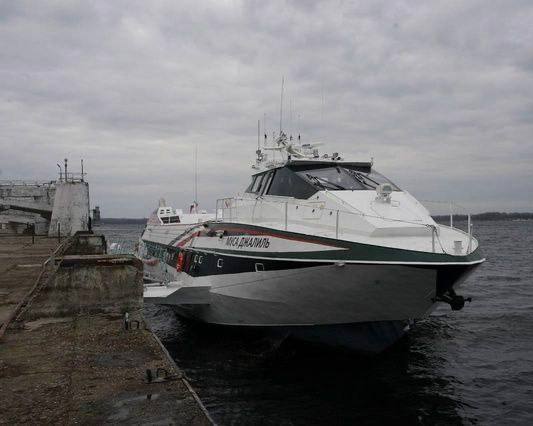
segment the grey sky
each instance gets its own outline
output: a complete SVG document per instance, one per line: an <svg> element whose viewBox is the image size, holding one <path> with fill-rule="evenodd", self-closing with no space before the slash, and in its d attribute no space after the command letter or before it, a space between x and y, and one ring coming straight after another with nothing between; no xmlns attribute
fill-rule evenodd
<svg viewBox="0 0 533 426"><path fill-rule="evenodd" d="M162 195L178 207L185 207L193 198L193 146L199 145L200 203L212 209L215 199L241 192L248 183L255 149L257 120L265 114L269 133L279 127L279 96L281 75L286 79L284 129L301 133L305 141L324 141L326 152L338 151L350 159L367 160L374 156L376 168L420 199L455 200L475 211L533 211L533 3L529 1L356 2L174 1L31 2L2 0L0 4L0 178L54 178L58 162L66 156L75 164L83 157L89 175L92 202L101 205L104 216L146 217Z"/></svg>

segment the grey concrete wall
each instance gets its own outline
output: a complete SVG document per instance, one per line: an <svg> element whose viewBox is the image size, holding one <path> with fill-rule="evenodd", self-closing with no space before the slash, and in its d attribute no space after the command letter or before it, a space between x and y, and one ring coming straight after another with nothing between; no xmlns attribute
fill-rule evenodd
<svg viewBox="0 0 533 426"><path fill-rule="evenodd" d="M26 199L30 201L35 201L52 206L55 192L55 182L42 182L26 183L13 181L0 181L0 198L22 199Z"/></svg>
<svg viewBox="0 0 533 426"><path fill-rule="evenodd" d="M69 247L65 250L64 255L102 255L107 254L107 243L104 235L96 234L89 232L78 232Z"/></svg>
<svg viewBox="0 0 533 426"><path fill-rule="evenodd" d="M48 234L48 225L52 213L56 187L54 182L36 182L0 181L0 233L24 233L27 229L27 224L33 224L37 235L44 235Z"/></svg>
<svg viewBox="0 0 533 426"><path fill-rule="evenodd" d="M56 189L51 220L49 230L49 236L57 235L59 226L61 235L66 236L74 235L78 231L84 231L88 229L89 213L89 187L87 182L62 182L56 184Z"/></svg>
<svg viewBox="0 0 533 426"><path fill-rule="evenodd" d="M56 317L86 314L106 313L121 314L125 312L135 312L143 307L143 294L142 263L132 256L83 255L85 256L65 256L56 272L51 275L47 284L41 291L32 306L31 317Z"/></svg>

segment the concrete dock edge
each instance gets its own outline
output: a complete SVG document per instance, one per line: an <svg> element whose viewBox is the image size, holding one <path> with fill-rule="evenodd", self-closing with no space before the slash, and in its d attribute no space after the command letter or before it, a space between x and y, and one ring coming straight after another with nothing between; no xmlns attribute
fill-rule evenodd
<svg viewBox="0 0 533 426"><path fill-rule="evenodd" d="M50 238L41 237L32 244L24 237L3 239L0 243L0 294L6 296L1 303L0 380L3 401L0 411L0 424L117 424L172 424L211 425L215 423L185 376L155 333L147 327L142 310L142 263L132 255L105 255L105 238L84 232L60 243ZM126 311L130 322L124 320Z"/></svg>

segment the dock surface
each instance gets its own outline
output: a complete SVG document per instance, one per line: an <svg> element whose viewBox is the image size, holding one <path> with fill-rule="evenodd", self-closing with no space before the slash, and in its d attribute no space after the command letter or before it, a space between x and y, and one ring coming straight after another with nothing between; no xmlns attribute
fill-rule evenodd
<svg viewBox="0 0 533 426"><path fill-rule="evenodd" d="M43 237L35 237L33 245L31 236L14 236L0 235L0 324L5 323L18 304L35 283L43 264L55 250L59 244L58 239Z"/></svg>
<svg viewBox="0 0 533 426"><path fill-rule="evenodd" d="M129 327L125 327L124 314L119 310L129 302L137 303L138 288L131 288L132 276L136 276L136 259L127 256L69 255L57 252L58 244L56 239L40 237L31 245L31 237L0 237L0 324L12 319L0 343L0 386L2 397L0 412L0 424L117 424L172 424L203 425L212 424L210 417L184 376L153 333L145 327L142 310L129 310ZM57 256L43 265L55 250ZM90 283L95 280L97 288L93 289Z"/></svg>

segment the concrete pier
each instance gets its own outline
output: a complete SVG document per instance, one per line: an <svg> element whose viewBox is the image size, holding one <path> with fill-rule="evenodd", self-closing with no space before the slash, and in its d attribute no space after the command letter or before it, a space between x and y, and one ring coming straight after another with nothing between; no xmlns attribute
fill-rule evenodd
<svg viewBox="0 0 533 426"><path fill-rule="evenodd" d="M56 183L56 189L52 214L49 229L49 236L55 236L58 232L62 235L69 236L74 234L78 231L87 230L89 221L89 186L87 182L71 180Z"/></svg>
<svg viewBox="0 0 533 426"><path fill-rule="evenodd" d="M0 237L0 386L2 397L0 409L0 424L100 424L104 423L153 424L183 424L204 425L213 423L196 394L157 338L146 326L142 313L142 270L139 261L131 256L111 256L103 254L105 243L104 238L88 234L79 234L58 244L56 239L36 236L34 245L31 237ZM126 311L128 320L126 328L125 315Z"/></svg>
<svg viewBox="0 0 533 426"><path fill-rule="evenodd" d="M68 160L65 159L63 168L58 164L60 171L58 180L45 181L21 180L0 180L0 234L30 234L56 236L71 236L80 231L84 231L90 229L90 215L89 186L83 168L83 159L81 163L81 173L68 172Z"/></svg>

